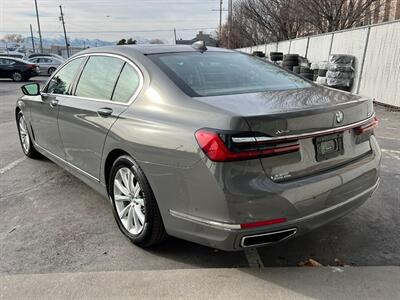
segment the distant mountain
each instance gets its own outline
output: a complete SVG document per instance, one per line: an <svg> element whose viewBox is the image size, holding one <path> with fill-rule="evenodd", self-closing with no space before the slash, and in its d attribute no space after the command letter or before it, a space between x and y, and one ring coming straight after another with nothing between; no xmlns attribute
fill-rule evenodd
<svg viewBox="0 0 400 300"><path fill-rule="evenodd" d="M72 38L74 39L69 39L70 46L73 47L95 47L111 45L115 45L115 42L111 42L98 39L90 39L76 38ZM53 45L58 46L65 46L65 41L63 36L58 36L60 37L52 38L44 38L42 39L43 47L45 48L49 48ZM31 37L26 37L24 43L25 47L27 47L31 48ZM37 47L39 46L40 42L39 38L35 37L34 38L34 42Z"/></svg>

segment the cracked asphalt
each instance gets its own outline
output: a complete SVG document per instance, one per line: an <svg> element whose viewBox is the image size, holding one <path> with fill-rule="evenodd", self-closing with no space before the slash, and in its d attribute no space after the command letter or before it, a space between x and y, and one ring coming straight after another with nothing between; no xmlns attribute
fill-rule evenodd
<svg viewBox="0 0 400 300"><path fill-rule="evenodd" d="M130 243L119 231L114 221L109 203L86 185L47 159L37 160L25 159L19 144L14 118L14 104L20 93L21 84L5 80L0 81L0 274L21 274L108 271L165 270L179 269L247 267L252 264L245 253L219 251L174 238L151 250L143 250ZM375 107L381 125L376 133L383 152L381 185L375 195L356 211L328 225L306 235L279 244L257 249L259 258L264 266L294 266L311 257L324 265L335 265L336 257L346 265L365 266L400 266L400 166L400 113L380 106ZM46 78L38 77L33 79L42 84Z"/></svg>

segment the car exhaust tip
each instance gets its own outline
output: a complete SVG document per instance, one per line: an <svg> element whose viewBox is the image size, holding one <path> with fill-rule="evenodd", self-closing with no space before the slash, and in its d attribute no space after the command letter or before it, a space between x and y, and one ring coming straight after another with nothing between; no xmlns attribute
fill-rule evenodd
<svg viewBox="0 0 400 300"><path fill-rule="evenodd" d="M241 247L245 248L247 247L251 247L265 245L280 242L289 238L293 236L297 233L297 229L295 228L292 228L288 229L282 230L260 234L246 236L242 237L241 242Z"/></svg>

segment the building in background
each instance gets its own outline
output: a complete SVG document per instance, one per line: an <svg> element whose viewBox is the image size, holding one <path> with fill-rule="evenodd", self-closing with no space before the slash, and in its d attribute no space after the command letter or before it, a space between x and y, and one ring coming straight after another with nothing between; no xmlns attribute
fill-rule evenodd
<svg viewBox="0 0 400 300"><path fill-rule="evenodd" d="M218 45L218 44L217 40L210 36L212 35L208 34L205 34L201 31L199 31L199 32L196 36L196 37L190 40L184 40L182 39L176 40L176 44L179 45L190 45L198 41L204 41L207 47L208 46L213 47L217 47Z"/></svg>

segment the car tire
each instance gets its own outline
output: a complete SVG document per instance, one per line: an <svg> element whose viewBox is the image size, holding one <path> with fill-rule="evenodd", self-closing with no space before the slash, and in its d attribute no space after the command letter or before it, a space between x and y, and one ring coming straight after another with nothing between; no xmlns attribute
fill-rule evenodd
<svg viewBox="0 0 400 300"><path fill-rule="evenodd" d="M52 75L53 73L56 69L57 68L51 67L48 69L48 75Z"/></svg>
<svg viewBox="0 0 400 300"><path fill-rule="evenodd" d="M313 75L313 72L310 68L301 66L300 69L300 73L312 73Z"/></svg>
<svg viewBox="0 0 400 300"><path fill-rule="evenodd" d="M293 67L292 68L292 70L294 66L298 66L298 61L285 61L285 59L282 63L282 66L286 67L287 66Z"/></svg>
<svg viewBox="0 0 400 300"><path fill-rule="evenodd" d="M318 76L323 77L325 77L327 72L327 69L318 69Z"/></svg>
<svg viewBox="0 0 400 300"><path fill-rule="evenodd" d="M300 68L302 67L298 66L293 66L293 72L298 73L296 74L300 74Z"/></svg>
<svg viewBox="0 0 400 300"><path fill-rule="evenodd" d="M17 125L19 136L20 143L23 151L26 156L33 159L39 158L42 156L41 155L34 147L32 139L29 133L28 126L26 122L22 112L20 110L17 115L16 122L17 120Z"/></svg>
<svg viewBox="0 0 400 300"><path fill-rule="evenodd" d="M23 77L21 73L17 71L14 71L11 75L11 79L15 82L19 82L23 81Z"/></svg>
<svg viewBox="0 0 400 300"><path fill-rule="evenodd" d="M135 244L144 248L153 246L162 242L167 236L159 209L154 195L145 175L136 162L130 156L124 155L115 160L111 169L109 179L108 190L109 196L112 202L114 218L121 232Z"/></svg>
<svg viewBox="0 0 400 300"><path fill-rule="evenodd" d="M293 61L298 61L299 57L299 55L297 54L286 54L283 56L283 60L286 61L290 60Z"/></svg>

